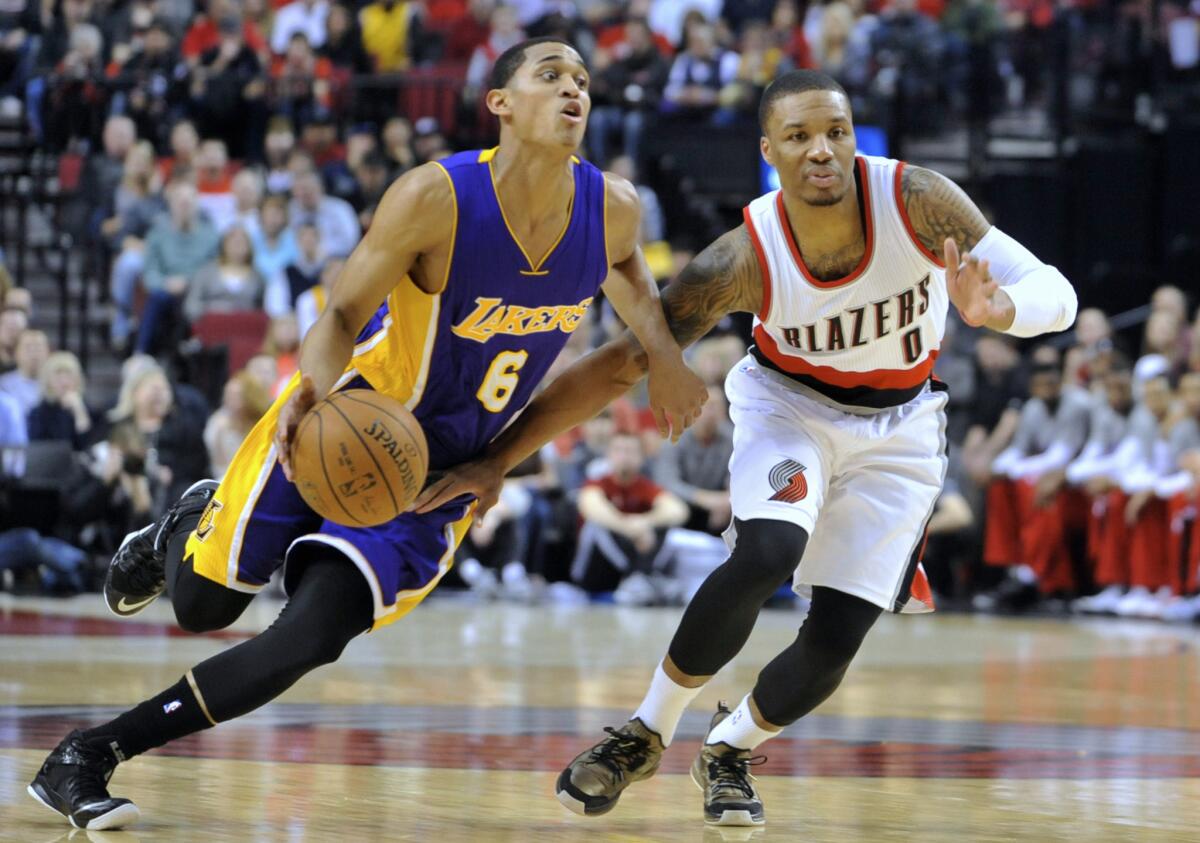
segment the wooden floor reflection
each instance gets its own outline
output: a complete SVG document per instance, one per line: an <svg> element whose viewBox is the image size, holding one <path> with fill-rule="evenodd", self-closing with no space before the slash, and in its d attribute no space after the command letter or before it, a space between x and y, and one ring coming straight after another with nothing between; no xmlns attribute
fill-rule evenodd
<svg viewBox="0 0 1200 843"><path fill-rule="evenodd" d="M716 699L740 699L765 660L793 638L799 617L788 611L765 612L746 651L709 686L690 710L658 776L632 789L613 813L586 821L568 813L552 798L554 773L581 748L629 714L675 626L676 610L560 609L430 602L399 624L353 643L340 664L306 678L272 707L121 765L111 789L136 800L144 819L126 833L75 833L23 792L44 754L68 728L106 718L175 681L189 666L270 622L278 606L264 603L224 636L187 636L171 630L169 606L156 605L134 624L109 618L96 597L63 602L0 599L0 840L205 841L699 841L734 840L811 841L1196 841L1194 808L1200 798L1200 684L1197 676L1198 630L1148 623L1038 621L946 616L883 618L835 698L762 750L770 758L760 779L769 825L755 832L704 828L697 791L684 774Z"/></svg>

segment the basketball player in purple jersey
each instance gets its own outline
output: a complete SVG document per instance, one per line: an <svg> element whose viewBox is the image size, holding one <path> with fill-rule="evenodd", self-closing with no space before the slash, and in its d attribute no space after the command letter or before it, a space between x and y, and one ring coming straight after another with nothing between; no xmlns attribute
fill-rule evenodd
<svg viewBox="0 0 1200 843"><path fill-rule="evenodd" d="M755 313L754 348L725 381L735 433L730 467L733 523L726 535L732 553L694 595L641 705L627 723L575 758L557 779L558 800L578 814L599 815L613 808L625 787L654 773L685 709L704 684L745 645L763 604L785 581L812 597L810 610L795 641L763 668L753 689L733 711L720 705L691 771L703 794L703 816L712 825L757 825L765 818L750 772L756 747L816 707L836 689L867 632L883 611L930 611L932 599L919 565L925 527L940 492L945 470L945 388L931 376L950 302L968 324L1025 337L1070 328L1076 312L1076 294L1063 276L991 224L957 185L935 172L857 153L849 101L836 80L815 71L794 71L775 80L764 93L759 111L762 155L779 171L782 188L753 201L745 210L744 223L705 249L662 294L672 332L682 346L699 339L730 311ZM504 473L559 432L583 421L638 381L646 358L628 334L581 360L560 376L490 448L483 459L447 473L417 500L417 512L466 492L478 495L481 510L494 501Z"/></svg>
<svg viewBox="0 0 1200 843"><path fill-rule="evenodd" d="M104 595L114 613L131 616L168 589L181 627L197 633L231 625L284 562L289 601L269 630L194 667L175 685L102 726L70 733L46 759L28 792L80 828L103 829L127 825L140 815L130 800L109 797L106 784L117 762L248 712L277 697L305 673L337 659L350 639L398 619L423 599L446 572L475 509L473 497L463 496L425 514L406 513L377 528L352 528L321 519L304 504L291 481L287 457L298 421L320 397L343 388L370 388L404 402L423 426L433 473L475 458L525 404L601 288L650 354L650 399L661 430L676 436L691 423L707 395L704 385L686 366L667 325L637 240L640 207L632 185L575 157L589 114L588 74L578 53L561 39L529 40L498 57L486 102L501 121L501 143L497 149L461 153L411 171L388 190L367 235L348 260L327 306L301 348L300 374L244 441L222 482L197 483L159 521L127 537L111 564Z"/></svg>

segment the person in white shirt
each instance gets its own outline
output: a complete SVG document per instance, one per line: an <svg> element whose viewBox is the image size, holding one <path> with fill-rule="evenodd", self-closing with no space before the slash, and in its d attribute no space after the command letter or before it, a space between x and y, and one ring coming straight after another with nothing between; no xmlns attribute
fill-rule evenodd
<svg viewBox="0 0 1200 843"><path fill-rule="evenodd" d="M304 34L313 48L317 49L324 45L327 35L327 20L330 4L324 0L294 0L276 11L270 41L270 45L273 53L280 55L285 53L292 35L299 33Z"/></svg>
<svg viewBox="0 0 1200 843"><path fill-rule="evenodd" d="M334 285L345 263L345 259L340 257L329 257L321 269L320 283L300 294L296 301L296 317L301 341L324 309Z"/></svg>
<svg viewBox="0 0 1200 843"><path fill-rule="evenodd" d="M293 186L293 201L290 208L290 219L293 232L306 223L316 225L327 254L349 255L358 243L362 233L357 216L352 206L344 200L326 195L320 176L314 171L309 171L296 176Z"/></svg>
<svg viewBox="0 0 1200 843"><path fill-rule="evenodd" d="M245 169L238 172L232 182L232 192L234 199L234 205L229 215L213 222L222 235L235 226L244 229L253 241L261 237L260 207L263 194L263 180L260 174L252 169Z"/></svg>

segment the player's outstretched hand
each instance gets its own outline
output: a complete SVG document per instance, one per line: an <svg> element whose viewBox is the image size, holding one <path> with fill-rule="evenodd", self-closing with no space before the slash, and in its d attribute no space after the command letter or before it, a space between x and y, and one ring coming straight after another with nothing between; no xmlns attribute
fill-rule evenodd
<svg viewBox="0 0 1200 843"><path fill-rule="evenodd" d="M1003 315L1002 309L993 298L1000 287L990 275L988 261L981 261L968 253L965 262L961 262L957 243L951 238L946 238L944 245L944 260L946 268L946 285L951 302L955 305L964 321L972 327L981 327L994 317L998 318Z"/></svg>
<svg viewBox="0 0 1200 843"><path fill-rule="evenodd" d="M276 435L276 442L278 458L286 478L292 482L293 476L290 460L291 451L298 425L304 416L316 403L315 388L311 377L303 375L299 386L293 393L280 411Z"/></svg>
<svg viewBox="0 0 1200 843"><path fill-rule="evenodd" d="M498 465L485 458L476 461L464 463L446 471L443 475L425 487L408 510L420 514L429 512L463 495L474 495L478 502L474 514L475 522L480 522L484 516L498 501L505 474Z"/></svg>
<svg viewBox="0 0 1200 843"><path fill-rule="evenodd" d="M648 386L650 405L659 433L665 437L669 436L672 442L677 442L684 431L695 421L708 397L708 391L704 381L685 365L680 357L677 362L667 363L656 362L652 357L649 369Z"/></svg>

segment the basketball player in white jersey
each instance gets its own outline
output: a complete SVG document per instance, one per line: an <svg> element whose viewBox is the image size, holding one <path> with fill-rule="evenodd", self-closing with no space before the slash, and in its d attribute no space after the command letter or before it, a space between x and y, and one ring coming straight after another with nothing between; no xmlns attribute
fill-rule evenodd
<svg viewBox="0 0 1200 843"><path fill-rule="evenodd" d="M751 202L740 226L711 244L662 295L668 321L681 346L698 340L730 311L756 313L753 348L728 376L726 386L735 432L731 471L730 558L711 574L690 603L645 698L629 722L573 760L556 783L560 802L580 814L600 814L612 809L625 786L654 774L684 710L708 680L743 648L764 602L786 581L811 598L811 609L794 642L763 668L753 689L732 712L721 705L692 768L710 824L762 824L765 815L750 774L755 748L816 707L834 691L867 632L882 611L929 611L930 593L918 566L924 533L945 477L945 390L931 376L951 301L969 324L1026 337L1067 328L1073 323L1077 299L1067 279L989 223L959 187L937 173L885 159L857 155L849 101L834 79L811 70L779 77L762 95L762 154L779 172L782 189ZM485 460L461 466L426 491L416 506L429 508L468 490L490 505L503 474L542 443L596 413L643 376L645 356L626 335L571 366L494 444Z"/></svg>

